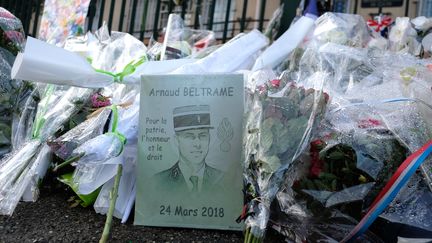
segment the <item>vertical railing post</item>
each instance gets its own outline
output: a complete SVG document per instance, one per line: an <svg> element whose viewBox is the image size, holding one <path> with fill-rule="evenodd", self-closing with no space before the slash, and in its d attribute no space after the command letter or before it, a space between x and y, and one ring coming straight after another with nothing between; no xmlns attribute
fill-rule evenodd
<svg viewBox="0 0 432 243"><path fill-rule="evenodd" d="M214 16L216 1L217 0L211 0L211 2L209 8L209 12L208 19L207 23L208 23L207 29L210 30L214 29L213 28Z"/></svg>
<svg viewBox="0 0 432 243"><path fill-rule="evenodd" d="M88 17L88 22L87 31L91 31L93 26L93 22L96 14L96 0L91 0L90 5L89 3Z"/></svg>
<svg viewBox="0 0 432 243"><path fill-rule="evenodd" d="M100 10L99 13L98 28L100 28L102 26L103 22L103 18L105 6L105 0L101 0Z"/></svg>
<svg viewBox="0 0 432 243"><path fill-rule="evenodd" d="M168 14L171 14L173 10L174 6L174 2L171 0L169 0L168 5Z"/></svg>
<svg viewBox="0 0 432 243"><path fill-rule="evenodd" d="M197 5L195 9L195 14L194 25L194 29L199 29L200 20L199 17L201 13L201 6L202 0L197 0Z"/></svg>
<svg viewBox="0 0 432 243"><path fill-rule="evenodd" d="M135 18L137 9L137 6L138 0L133 0L132 7L132 11L130 20L129 33L133 35L134 31Z"/></svg>
<svg viewBox="0 0 432 243"><path fill-rule="evenodd" d="M33 37L37 37L38 22L40 13L41 4L41 0L37 0L36 3L36 7L35 18L33 27L33 31L32 33Z"/></svg>
<svg viewBox="0 0 432 243"><path fill-rule="evenodd" d="M225 18L224 27L222 42L225 43L227 38L228 24L230 20L231 4L231 0L227 0L227 5Z"/></svg>
<svg viewBox="0 0 432 243"><path fill-rule="evenodd" d="M260 5L259 20L259 24L258 29L261 31L263 31L263 27L265 12L266 0L260 0Z"/></svg>
<svg viewBox="0 0 432 243"><path fill-rule="evenodd" d="M121 32L123 29L123 24L125 15L125 11L126 3L127 0L122 0L121 8L120 13L119 25L118 30Z"/></svg>
<svg viewBox="0 0 432 243"><path fill-rule="evenodd" d="M244 32L245 28L246 16L248 4L248 0L244 0L243 4L242 15L240 25L240 32Z"/></svg>
<svg viewBox="0 0 432 243"><path fill-rule="evenodd" d="M158 38L158 29L159 19L161 4L161 0L157 0L155 15L154 23L153 28L153 37L156 41Z"/></svg>
<svg viewBox="0 0 432 243"><path fill-rule="evenodd" d="M182 1L182 5L181 18L184 19L185 19L185 16L187 8L187 1Z"/></svg>
<svg viewBox="0 0 432 243"><path fill-rule="evenodd" d="M281 22L276 38L279 38L289 27L292 21L295 17L297 8L300 3L301 0L281 0L281 4L283 4L283 11L281 19Z"/></svg>
<svg viewBox="0 0 432 243"><path fill-rule="evenodd" d="M140 32L140 40L144 41L145 36L146 20L147 20L148 8L149 0L144 0L144 5L142 18Z"/></svg>
<svg viewBox="0 0 432 243"><path fill-rule="evenodd" d="M109 12L108 27L109 31L111 32L114 14L115 2L115 0L111 0L110 8Z"/></svg>

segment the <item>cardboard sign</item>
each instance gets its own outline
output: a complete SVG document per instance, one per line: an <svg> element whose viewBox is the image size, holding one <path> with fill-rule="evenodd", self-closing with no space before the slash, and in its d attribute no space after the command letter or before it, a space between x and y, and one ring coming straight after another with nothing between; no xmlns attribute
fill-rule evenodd
<svg viewBox="0 0 432 243"><path fill-rule="evenodd" d="M242 225L235 222L241 212L243 203L241 154L242 148L242 123L244 104L244 85L243 76L239 74L221 74L217 75L159 75L143 76L141 86L140 123L138 150L137 193L135 215L135 225L201 228L233 230L242 230Z"/></svg>

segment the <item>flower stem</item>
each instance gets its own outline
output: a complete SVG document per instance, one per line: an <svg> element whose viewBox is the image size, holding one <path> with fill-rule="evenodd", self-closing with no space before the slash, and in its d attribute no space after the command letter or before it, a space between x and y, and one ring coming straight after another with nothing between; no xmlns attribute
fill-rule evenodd
<svg viewBox="0 0 432 243"><path fill-rule="evenodd" d="M83 153L81 154L80 154L67 160L60 164L56 166L53 170L53 171L57 171L57 170L78 160L85 154Z"/></svg>
<svg viewBox="0 0 432 243"><path fill-rule="evenodd" d="M251 231L250 233L251 228L247 228L245 234L245 239L244 243L250 243L251 241Z"/></svg>
<svg viewBox="0 0 432 243"><path fill-rule="evenodd" d="M122 166L123 165L119 164L117 169L117 173L115 177L114 186L111 192L110 205L108 211L104 228L101 238L99 242L100 243L106 243L109 237L112 221L114 211L117 198L121 175L122 175Z"/></svg>

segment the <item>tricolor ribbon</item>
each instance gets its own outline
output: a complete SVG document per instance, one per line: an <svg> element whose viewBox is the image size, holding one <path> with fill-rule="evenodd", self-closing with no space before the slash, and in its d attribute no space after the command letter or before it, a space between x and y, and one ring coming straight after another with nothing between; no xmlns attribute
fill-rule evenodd
<svg viewBox="0 0 432 243"><path fill-rule="evenodd" d="M376 32L380 32L381 31L390 25L393 21L391 17L387 16L379 16L375 18L377 19L367 21L367 25L371 28Z"/></svg>
<svg viewBox="0 0 432 243"><path fill-rule="evenodd" d="M383 189L379 194L371 206L367 214L363 217L359 223L341 242L352 242L365 232L376 219L386 208L393 200L396 196L400 190L401 190L418 168L425 160L429 156L432 151L432 139L418 150L409 156L399 167L396 172L391 178Z"/></svg>

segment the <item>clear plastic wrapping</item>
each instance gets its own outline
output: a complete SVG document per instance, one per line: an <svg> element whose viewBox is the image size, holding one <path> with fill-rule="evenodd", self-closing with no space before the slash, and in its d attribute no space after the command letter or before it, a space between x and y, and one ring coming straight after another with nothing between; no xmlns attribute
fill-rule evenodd
<svg viewBox="0 0 432 243"><path fill-rule="evenodd" d="M43 174L41 168L46 168L46 158L44 150L39 149L42 143L60 129L60 128L71 116L77 112L80 108L89 98L92 90L76 88L70 88L65 91L60 88L48 85L45 90L42 100L39 104L35 122L32 131L32 139L21 147L0 161L1 174L0 185L0 214L11 215L31 180L38 180L39 176ZM32 182L36 185L38 183Z"/></svg>
<svg viewBox="0 0 432 243"><path fill-rule="evenodd" d="M196 30L188 28L184 25L183 19L178 15L174 14L170 14L168 20L164 40L161 51L161 56L160 60L165 60L185 58L194 54L200 52L204 50L215 43L216 41L214 32L207 30Z"/></svg>
<svg viewBox="0 0 432 243"><path fill-rule="evenodd" d="M97 136L102 134L106 122L111 111L110 109L102 109L99 114L94 115L74 128L58 138L52 140L48 140L47 144L48 143L55 155L64 160L68 159L72 154L73 151L80 145Z"/></svg>
<svg viewBox="0 0 432 243"><path fill-rule="evenodd" d="M320 16L316 21L316 26L313 35L314 40L321 44L329 42L344 45L355 47L364 47L370 39L367 27L363 17L359 15L348 14L340 13L334 13L328 12Z"/></svg>
<svg viewBox="0 0 432 243"><path fill-rule="evenodd" d="M244 133L245 185L246 206L249 217L245 218L248 230L247 234L257 238L263 238L270 214L270 205L279 190L285 174L292 164L307 146L312 132L323 115L328 101L328 95L324 94L321 90L325 75L310 77L316 80L314 87L303 87L289 81L284 75L279 79L268 80L269 76L256 74L252 76L259 79L264 78L264 80L249 80L258 85L255 90L249 90L246 102L246 125Z"/></svg>
<svg viewBox="0 0 432 243"><path fill-rule="evenodd" d="M385 52L381 50L356 48L331 43L327 43L317 48L307 48L300 62L299 73L300 83L311 84L310 75L317 70L324 71L329 75L323 88L332 98L328 111L313 137L308 151L299 156L286 173L283 190L277 194L278 203L272 218L276 223L272 227L286 236L287 240L314 241L331 240L340 241L353 229L399 166L405 159L432 138L430 126L431 105L428 98L430 90L430 73L425 64L412 56ZM387 209L379 216L386 220L428 230L432 224L430 217L426 216L430 212L427 199L432 194L428 186L431 167L428 160L418 173L414 175ZM364 242L379 242L380 239L368 232L357 240Z"/></svg>
<svg viewBox="0 0 432 243"><path fill-rule="evenodd" d="M17 113L16 109L19 101L26 98L28 95L24 89L26 84L21 81L11 79L10 74L11 68L17 53L22 50L24 43L24 34L22 25L20 20L3 8L0 8L0 159L8 152L10 151L13 143L13 116Z"/></svg>

